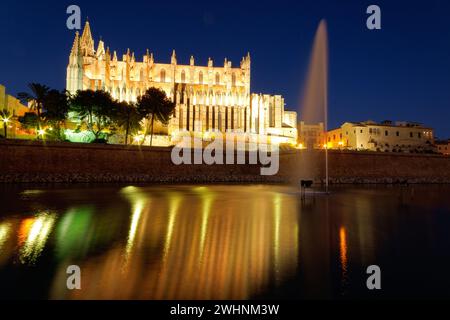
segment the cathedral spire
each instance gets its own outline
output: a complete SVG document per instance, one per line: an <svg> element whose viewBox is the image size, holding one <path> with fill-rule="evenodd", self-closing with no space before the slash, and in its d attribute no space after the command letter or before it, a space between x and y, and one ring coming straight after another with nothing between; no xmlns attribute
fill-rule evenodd
<svg viewBox="0 0 450 320"><path fill-rule="evenodd" d="M94 53L94 40L93 40L89 22L90 21L86 21L86 22L81 38L81 48L84 55L93 55Z"/></svg>
<svg viewBox="0 0 450 320"><path fill-rule="evenodd" d="M70 55L73 56L78 55L79 53L80 46L79 41L79 33L80 32L76 31L74 40Z"/></svg>
<svg viewBox="0 0 450 320"><path fill-rule="evenodd" d="M97 52L96 50L97 57L102 57L105 53L104 42L101 40L100 40L98 45Z"/></svg>
<svg viewBox="0 0 450 320"><path fill-rule="evenodd" d="M177 62L175 50L173 50L171 58L171 63L173 64L177 64Z"/></svg>

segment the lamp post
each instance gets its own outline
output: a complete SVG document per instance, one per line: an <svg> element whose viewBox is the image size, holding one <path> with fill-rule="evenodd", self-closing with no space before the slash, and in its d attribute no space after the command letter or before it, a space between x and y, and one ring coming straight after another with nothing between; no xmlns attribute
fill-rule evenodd
<svg viewBox="0 0 450 320"><path fill-rule="evenodd" d="M7 127L9 120L9 118L3 118L2 121L3 119L4 131L4 136L6 140L7 137Z"/></svg>

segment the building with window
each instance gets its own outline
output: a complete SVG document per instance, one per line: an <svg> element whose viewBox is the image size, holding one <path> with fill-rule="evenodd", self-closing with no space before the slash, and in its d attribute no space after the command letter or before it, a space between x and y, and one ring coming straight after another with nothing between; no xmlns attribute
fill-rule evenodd
<svg viewBox="0 0 450 320"><path fill-rule="evenodd" d="M322 123L312 124L308 124L301 120L298 126L298 147L306 149L322 149L326 140L325 135L324 124Z"/></svg>
<svg viewBox="0 0 450 320"><path fill-rule="evenodd" d="M434 142L433 129L424 126L418 123L408 122L399 122L385 121L378 123L370 121L356 123L346 122L339 128L329 131L327 135L327 147L331 149L344 149L397 152L423 152L432 151Z"/></svg>
<svg viewBox="0 0 450 320"><path fill-rule="evenodd" d="M436 148L438 153L440 153L444 155L450 155L450 139L448 140L444 140L436 141L435 144Z"/></svg>
<svg viewBox="0 0 450 320"><path fill-rule="evenodd" d="M222 65L215 65L210 57L206 66L196 65L194 57L191 56L187 65L179 63L174 49L169 63L157 63L152 53L148 49L141 62L137 61L134 52L127 51L120 59L115 51L111 53L109 48L100 39L96 50L89 23L87 21L82 34L76 33L69 59L67 70L66 89L71 93L87 89L108 91L116 100L133 102L150 87L161 88L176 104L176 111L165 130L169 137L174 138L186 133L201 135L212 132L239 132L268 137L282 143L296 143L297 135L295 112L284 111L284 98L280 95L254 94L250 92L251 59L249 54L242 58L238 66L233 66L231 61L225 59Z"/></svg>
<svg viewBox="0 0 450 320"><path fill-rule="evenodd" d="M6 126L7 134L8 138L21 138L22 136L26 136L26 132L22 130L18 122L18 117L23 116L26 112L30 112L30 109L24 105L15 97L6 93L6 87L0 84L0 125L0 135L4 136L4 129Z"/></svg>

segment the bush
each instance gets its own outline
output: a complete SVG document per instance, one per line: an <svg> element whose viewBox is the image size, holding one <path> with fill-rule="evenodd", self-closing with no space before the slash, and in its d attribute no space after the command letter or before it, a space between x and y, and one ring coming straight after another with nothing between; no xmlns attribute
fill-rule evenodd
<svg viewBox="0 0 450 320"><path fill-rule="evenodd" d="M104 138L97 138L99 139L95 139L92 143L107 144L107 140Z"/></svg>

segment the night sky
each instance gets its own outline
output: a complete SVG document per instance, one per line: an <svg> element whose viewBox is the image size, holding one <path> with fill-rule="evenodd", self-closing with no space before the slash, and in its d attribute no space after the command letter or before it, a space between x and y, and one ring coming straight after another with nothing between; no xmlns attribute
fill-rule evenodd
<svg viewBox="0 0 450 320"><path fill-rule="evenodd" d="M252 92L260 93L283 94L289 109L298 111L315 31L321 18L325 18L328 24L330 60L329 99L329 127L338 127L343 121L383 120L387 119L417 121L435 128L438 137L450 139L450 2L446 0L410 1L353 1L349 0L323 1L318 0L304 1L150 1L22 1L2 1L0 25L0 83L6 86L8 93L15 95L25 89L28 82L40 82L59 89L64 89L68 58L75 31L66 29L66 7L72 3L81 6L83 22L88 15L96 45L100 36L111 50L117 50L119 57L130 47L140 62L147 47L154 52L156 62L169 62L172 49L176 50L178 63L188 64L190 54L194 55L197 64L205 65L210 56L216 65L222 65L225 57L232 60L234 66L238 65L241 57L250 51L252 59ZM378 4L382 11L382 30L369 31L366 27L366 7L371 4Z"/></svg>

